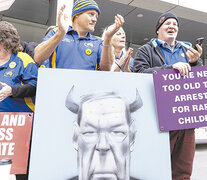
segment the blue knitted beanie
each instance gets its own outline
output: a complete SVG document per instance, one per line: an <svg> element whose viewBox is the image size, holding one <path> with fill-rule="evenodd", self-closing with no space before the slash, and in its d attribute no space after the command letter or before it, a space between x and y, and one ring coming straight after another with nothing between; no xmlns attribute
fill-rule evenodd
<svg viewBox="0 0 207 180"><path fill-rule="evenodd" d="M99 13L97 14L100 15L101 13L99 8L96 2L92 0L77 0L74 4L72 11L72 23L74 19L74 18L76 15L88 10L94 9L95 10Z"/></svg>

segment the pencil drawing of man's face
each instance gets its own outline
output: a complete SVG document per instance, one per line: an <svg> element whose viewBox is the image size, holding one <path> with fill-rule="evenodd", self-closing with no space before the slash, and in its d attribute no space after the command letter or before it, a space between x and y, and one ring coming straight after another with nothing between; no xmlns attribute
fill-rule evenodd
<svg viewBox="0 0 207 180"><path fill-rule="evenodd" d="M72 96L73 88L72 87L66 99L66 107L72 112L78 115L77 121L74 123L73 144L78 154L78 166L79 172L78 176L79 180L129 180L130 178L129 172L130 168L130 154L133 149L135 138L135 122L131 118L131 113L139 109L143 104L138 92L136 90L136 99L130 105L126 99L114 92L96 92L83 96L79 104L74 101Z"/></svg>
<svg viewBox="0 0 207 180"><path fill-rule="evenodd" d="M107 98L83 103L82 108L82 117L80 123L80 125L76 124L75 133L77 133L75 145L78 152L79 174L79 180L98 180L102 179L111 180L127 180L129 177L130 148L130 131L130 127L127 120L126 113L126 105L122 99L114 98ZM132 127L135 124L131 124ZM132 142L131 146L133 146Z"/></svg>

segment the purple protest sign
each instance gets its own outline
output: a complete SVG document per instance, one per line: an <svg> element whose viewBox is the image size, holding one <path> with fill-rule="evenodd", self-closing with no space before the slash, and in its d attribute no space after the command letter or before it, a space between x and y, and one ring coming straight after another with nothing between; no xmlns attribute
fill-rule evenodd
<svg viewBox="0 0 207 180"><path fill-rule="evenodd" d="M172 69L155 71L153 74L154 85L155 91L157 110L160 131L164 131L184 129L195 128L200 127L207 126L207 66L202 66L200 67L193 67L187 76L184 77L180 75L177 70Z"/></svg>

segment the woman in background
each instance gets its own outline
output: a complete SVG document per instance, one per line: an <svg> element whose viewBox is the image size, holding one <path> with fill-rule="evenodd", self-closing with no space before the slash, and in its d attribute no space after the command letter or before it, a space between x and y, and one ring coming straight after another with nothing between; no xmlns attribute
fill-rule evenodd
<svg viewBox="0 0 207 180"><path fill-rule="evenodd" d="M111 42L112 48L113 46L114 58L114 62L112 66L111 71L118 72L132 72L133 70L133 63L134 59L131 56L133 52L133 50L134 49L130 48L126 51L125 47L126 43L126 35L124 30L122 29L124 28L120 28L120 30L115 33L112 38ZM103 33L102 38L104 37L105 31L108 29L106 28Z"/></svg>

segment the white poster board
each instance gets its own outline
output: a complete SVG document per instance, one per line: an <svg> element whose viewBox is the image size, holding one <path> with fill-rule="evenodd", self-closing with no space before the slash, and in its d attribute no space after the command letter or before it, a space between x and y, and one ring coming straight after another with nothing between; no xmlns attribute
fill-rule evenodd
<svg viewBox="0 0 207 180"><path fill-rule="evenodd" d="M77 164L77 152L74 150L72 142L73 128L73 121L77 120L77 115L69 111L65 106L65 99L70 89L74 84L74 99L78 101L81 95L98 90L111 90L116 91L126 97L130 101L134 101L136 94L136 88L138 90L143 102L143 107L132 114L132 118L136 120L136 125L137 131L134 151L131 154L131 159L130 176L143 180L171 180L170 152L169 141L169 136L168 132L160 133L159 130L156 112L152 74L119 73L115 72L85 71L81 70L51 69L46 69L40 68L39 72L35 114L33 130L29 175L29 180L65 180L78 175Z"/></svg>

